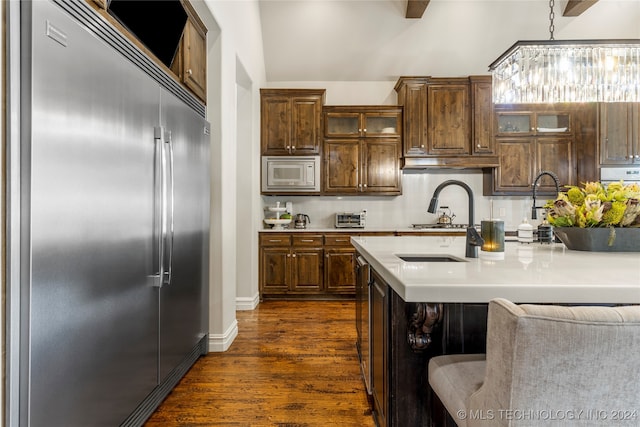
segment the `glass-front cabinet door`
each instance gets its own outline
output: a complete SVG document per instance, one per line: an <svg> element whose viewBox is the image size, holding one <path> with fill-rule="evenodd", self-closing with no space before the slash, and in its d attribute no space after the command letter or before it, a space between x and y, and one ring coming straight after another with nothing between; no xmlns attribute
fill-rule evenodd
<svg viewBox="0 0 640 427"><path fill-rule="evenodd" d="M397 136L400 134L401 118L401 114L397 113L367 113L363 115L363 131L366 136Z"/></svg>
<svg viewBox="0 0 640 427"><path fill-rule="evenodd" d="M363 111L358 112L354 111L339 111L341 107L334 107L329 111L325 111L325 137L336 137L340 138L357 137L397 137L401 135L402 110L398 108L387 108L386 111ZM375 107L379 110L383 107ZM374 109L370 107L369 110Z"/></svg>
<svg viewBox="0 0 640 427"><path fill-rule="evenodd" d="M358 137L362 134L360 119L360 113L334 112L327 112L325 115L325 136L330 137Z"/></svg>
<svg viewBox="0 0 640 427"><path fill-rule="evenodd" d="M533 113L527 112L500 112L496 114L496 130L499 135L511 136L518 135L528 135L533 134L534 130L533 125Z"/></svg>
<svg viewBox="0 0 640 427"><path fill-rule="evenodd" d="M539 113L536 117L536 132L540 134L543 133L548 133L563 134L572 132L570 124L571 122L569 113Z"/></svg>
<svg viewBox="0 0 640 427"><path fill-rule="evenodd" d="M519 111L517 112L498 112L496 115L496 128L498 136L516 136L554 134L570 134L572 130L571 127L571 114L564 112L527 112Z"/></svg>

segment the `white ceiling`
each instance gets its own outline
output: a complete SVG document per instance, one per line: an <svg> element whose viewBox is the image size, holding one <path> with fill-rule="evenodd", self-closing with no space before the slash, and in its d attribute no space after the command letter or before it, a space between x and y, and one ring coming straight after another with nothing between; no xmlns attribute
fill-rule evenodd
<svg viewBox="0 0 640 427"><path fill-rule="evenodd" d="M549 40L549 4L547 0L431 0L421 19L405 19L406 0L259 0L267 81L394 81L400 76L460 76L487 73L488 65L517 40ZM563 0L555 0L555 39L640 38L640 0L600 0L579 17L562 17Z"/></svg>

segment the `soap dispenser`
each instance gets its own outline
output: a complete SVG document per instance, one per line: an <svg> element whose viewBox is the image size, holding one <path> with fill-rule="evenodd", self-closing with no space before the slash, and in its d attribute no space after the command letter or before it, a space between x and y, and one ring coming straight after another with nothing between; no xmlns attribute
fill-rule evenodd
<svg viewBox="0 0 640 427"><path fill-rule="evenodd" d="M523 243L533 243L533 233L534 227L528 222L527 218L524 218L522 223L517 227L517 238L518 242Z"/></svg>

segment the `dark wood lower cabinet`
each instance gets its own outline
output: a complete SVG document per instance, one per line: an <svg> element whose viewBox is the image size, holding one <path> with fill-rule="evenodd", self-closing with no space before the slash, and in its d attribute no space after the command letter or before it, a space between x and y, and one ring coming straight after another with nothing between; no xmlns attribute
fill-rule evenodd
<svg viewBox="0 0 640 427"><path fill-rule="evenodd" d="M325 288L328 292L340 294L340 293L353 294L355 290L354 286L355 282L355 248L351 247L325 247L325 265L324 269L325 281Z"/></svg>
<svg viewBox="0 0 640 427"><path fill-rule="evenodd" d="M388 342L389 326L389 288L374 271L372 274L373 283L370 287L370 301L371 329L370 333L371 347L370 361L371 365L371 389L374 417L378 426L384 426L388 425L388 416L390 403L389 398L389 347Z"/></svg>
<svg viewBox="0 0 640 427"><path fill-rule="evenodd" d="M288 245L285 247L266 247L262 249L261 254L260 272L262 279L261 287L263 292L272 293L280 293L287 292L289 288L290 276L290 251Z"/></svg>
<svg viewBox="0 0 640 427"><path fill-rule="evenodd" d="M333 233L291 231L259 233L259 286L261 299L351 299L355 297L355 249L350 242L351 235L360 233L337 232Z"/></svg>
<svg viewBox="0 0 640 427"><path fill-rule="evenodd" d="M273 233L266 235L262 235L260 241L260 287L261 295L288 295L292 296L309 295L317 295L322 293L324 289L324 278L323 271L324 263L323 236L316 234L304 234L291 235L287 233Z"/></svg>
<svg viewBox="0 0 640 427"><path fill-rule="evenodd" d="M291 292L297 293L318 293L323 291L323 277L322 273L323 263L323 250L320 248L299 248L293 247L292 251Z"/></svg>
<svg viewBox="0 0 640 427"><path fill-rule="evenodd" d="M378 426L415 427L440 427L448 425L446 412L432 395L428 382L428 362L431 357L442 354L465 353L485 353L487 304L443 304L407 303L385 283L376 272L372 270L373 283L371 287L371 333L372 398L373 409ZM429 328L433 324L431 332L424 334Z"/></svg>

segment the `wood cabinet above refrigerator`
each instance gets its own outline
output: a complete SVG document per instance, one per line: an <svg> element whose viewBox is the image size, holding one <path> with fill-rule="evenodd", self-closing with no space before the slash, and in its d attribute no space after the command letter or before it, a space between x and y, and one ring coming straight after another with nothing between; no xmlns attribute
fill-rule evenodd
<svg viewBox="0 0 640 427"><path fill-rule="evenodd" d="M121 9L121 17L109 9L115 8L110 0L84 0L91 6L119 32L126 37L147 55L169 75L197 97L202 103L206 104L206 40L207 28L197 14L189 0L175 0L171 2L160 0L142 2L128 1L119 1L117 6ZM181 21L174 43L168 35L169 29L165 22L175 25L174 19L178 14L186 17L186 21ZM163 26L162 38L157 37L158 32L149 30L152 25ZM160 11L165 11L163 17L166 21L158 20ZM176 13L171 14L170 4L174 5ZM165 54L159 55L159 50L169 55L165 58ZM150 46L150 39L156 47Z"/></svg>

